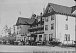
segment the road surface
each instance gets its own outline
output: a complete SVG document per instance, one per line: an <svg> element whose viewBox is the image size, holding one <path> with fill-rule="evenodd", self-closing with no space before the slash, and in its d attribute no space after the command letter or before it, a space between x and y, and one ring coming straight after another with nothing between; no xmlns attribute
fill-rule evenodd
<svg viewBox="0 0 76 53"><path fill-rule="evenodd" d="M16 46L10 45L0 45L0 52L36 52L40 51L45 52L58 51L75 51L75 48L70 47L64 48L59 47L55 46L56 47L48 46L18 46L14 45Z"/></svg>

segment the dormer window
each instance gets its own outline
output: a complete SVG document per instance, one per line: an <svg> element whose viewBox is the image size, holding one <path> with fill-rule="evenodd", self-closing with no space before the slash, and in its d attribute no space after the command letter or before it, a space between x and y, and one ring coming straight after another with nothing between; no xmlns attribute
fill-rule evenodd
<svg viewBox="0 0 76 53"><path fill-rule="evenodd" d="M52 12L53 11L53 7L51 6L49 7L48 8L48 13Z"/></svg>
<svg viewBox="0 0 76 53"><path fill-rule="evenodd" d="M50 6L48 9L48 13L50 13L52 9L51 8Z"/></svg>

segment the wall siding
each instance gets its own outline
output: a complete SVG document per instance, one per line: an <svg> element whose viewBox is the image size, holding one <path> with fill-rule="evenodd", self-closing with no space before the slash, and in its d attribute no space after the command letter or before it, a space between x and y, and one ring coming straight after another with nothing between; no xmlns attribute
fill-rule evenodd
<svg viewBox="0 0 76 53"><path fill-rule="evenodd" d="M65 38L65 34L70 34L70 41L73 40L74 42L75 38L75 18L70 16L68 16L68 21L66 21L67 16L65 15L56 14L56 38L60 40L60 41L64 43ZM65 30L65 24L68 24L68 30Z"/></svg>

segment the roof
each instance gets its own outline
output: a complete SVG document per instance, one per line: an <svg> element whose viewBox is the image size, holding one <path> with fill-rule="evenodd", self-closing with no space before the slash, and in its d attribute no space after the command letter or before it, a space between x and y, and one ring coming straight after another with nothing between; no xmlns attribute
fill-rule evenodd
<svg viewBox="0 0 76 53"><path fill-rule="evenodd" d="M76 10L76 6L72 6L71 9L72 7L72 13Z"/></svg>
<svg viewBox="0 0 76 53"><path fill-rule="evenodd" d="M32 19L19 17L17 21L16 25L27 25L34 24L32 23L36 20L34 19Z"/></svg>
<svg viewBox="0 0 76 53"><path fill-rule="evenodd" d="M49 7L52 6L54 11L54 12L59 13L61 13L69 15L74 15L72 13L72 9L73 8L64 6L51 3L48 3L48 6L47 6L45 11L43 15L46 15Z"/></svg>

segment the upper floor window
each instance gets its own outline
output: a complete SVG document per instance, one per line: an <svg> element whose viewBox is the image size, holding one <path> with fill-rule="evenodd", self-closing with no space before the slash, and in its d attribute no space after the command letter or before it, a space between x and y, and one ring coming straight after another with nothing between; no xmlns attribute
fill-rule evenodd
<svg viewBox="0 0 76 53"><path fill-rule="evenodd" d="M48 25L45 25L45 30L48 30Z"/></svg>
<svg viewBox="0 0 76 53"><path fill-rule="evenodd" d="M70 34L65 34L65 41L70 41Z"/></svg>
<svg viewBox="0 0 76 53"><path fill-rule="evenodd" d="M17 29L19 29L19 26L17 26Z"/></svg>
<svg viewBox="0 0 76 53"><path fill-rule="evenodd" d="M55 29L54 28L54 24L55 23L51 24L51 30Z"/></svg>
<svg viewBox="0 0 76 53"><path fill-rule="evenodd" d="M47 18L46 16L45 21L48 22L48 17Z"/></svg>
<svg viewBox="0 0 76 53"><path fill-rule="evenodd" d="M65 30L68 30L68 24L65 24Z"/></svg>
<svg viewBox="0 0 76 53"><path fill-rule="evenodd" d="M42 35L39 35L39 41L43 40L42 39Z"/></svg>
<svg viewBox="0 0 76 53"><path fill-rule="evenodd" d="M51 20L54 20L54 15L51 15Z"/></svg>
<svg viewBox="0 0 76 53"><path fill-rule="evenodd" d="M17 26L17 29L21 29L21 26Z"/></svg>

